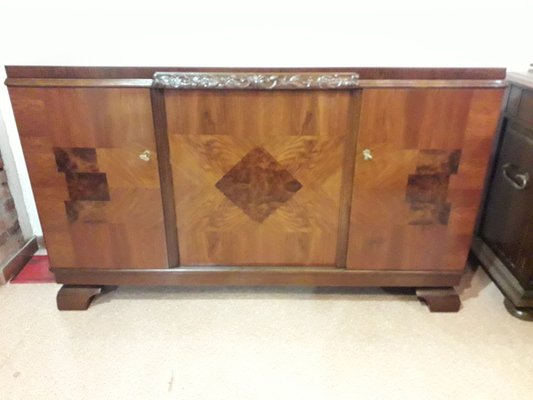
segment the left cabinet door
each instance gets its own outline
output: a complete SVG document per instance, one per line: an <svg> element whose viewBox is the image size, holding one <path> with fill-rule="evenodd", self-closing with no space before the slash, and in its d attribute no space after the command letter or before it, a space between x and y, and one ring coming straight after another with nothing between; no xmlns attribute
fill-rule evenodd
<svg viewBox="0 0 533 400"><path fill-rule="evenodd" d="M83 88L10 88L10 95L52 268L160 268L168 266L159 175L149 89Z"/></svg>

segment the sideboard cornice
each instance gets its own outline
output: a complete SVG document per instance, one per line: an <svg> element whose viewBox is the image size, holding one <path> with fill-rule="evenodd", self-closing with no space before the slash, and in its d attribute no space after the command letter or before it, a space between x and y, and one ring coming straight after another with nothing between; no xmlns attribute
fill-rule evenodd
<svg viewBox="0 0 533 400"><path fill-rule="evenodd" d="M153 68L118 67L44 67L6 66L7 76L6 85L14 87L139 87L161 87L157 75L168 73L195 75L227 74L244 75L271 75L280 74L286 76L312 75L317 76L331 77L335 75L356 76L358 82L354 87L400 87L410 88L447 87L500 87L505 86L505 69L459 68L312 68L308 69L296 68L172 68L165 67ZM309 87L310 90L318 87ZM304 87L292 87L301 89Z"/></svg>
<svg viewBox="0 0 533 400"><path fill-rule="evenodd" d="M12 65L5 67L7 76L11 78L87 79L151 79L156 72L234 72L238 73L245 72L275 73L308 72L315 73L322 72L357 73L360 79L427 80L505 80L506 70L502 68L381 68L359 67L323 68L234 68L230 67L220 68L180 67L92 67L58 66L22 66Z"/></svg>

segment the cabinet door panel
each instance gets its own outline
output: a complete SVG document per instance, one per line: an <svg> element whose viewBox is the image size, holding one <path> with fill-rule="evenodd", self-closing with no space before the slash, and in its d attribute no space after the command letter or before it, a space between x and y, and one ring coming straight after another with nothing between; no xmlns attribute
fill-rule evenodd
<svg viewBox="0 0 533 400"><path fill-rule="evenodd" d="M486 203L485 215L481 229L481 236L492 248L521 282L523 286L528 286L533 275L533 189L530 182L519 176L533 178L533 132L511 123L506 128L502 134L503 139ZM521 186L525 181L526 185Z"/></svg>
<svg viewBox="0 0 533 400"><path fill-rule="evenodd" d="M65 88L10 88L10 94L35 198L52 267L71 268L159 268L168 266L155 142L149 91L141 89ZM145 149L153 153L152 159L146 163L137 157Z"/></svg>
<svg viewBox="0 0 533 400"><path fill-rule="evenodd" d="M347 91L205 91L169 91L165 93L179 241L180 261L183 265L311 265L336 266L342 179L346 169L345 148L348 136L353 134L356 126L354 110L358 94Z"/></svg>
<svg viewBox="0 0 533 400"><path fill-rule="evenodd" d="M347 265L348 269L419 270L458 270L464 267L475 222L493 137L498 119L503 91L499 89L375 89L363 91L352 202ZM362 153L365 148L371 150L374 159L365 161Z"/></svg>

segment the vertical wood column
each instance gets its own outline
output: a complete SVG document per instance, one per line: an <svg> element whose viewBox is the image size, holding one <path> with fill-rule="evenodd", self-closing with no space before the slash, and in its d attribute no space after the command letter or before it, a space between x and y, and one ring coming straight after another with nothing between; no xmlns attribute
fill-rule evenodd
<svg viewBox="0 0 533 400"><path fill-rule="evenodd" d="M339 220L336 260L336 266L339 268L346 268L346 264L348 247L351 207L353 190L357 142L357 138L359 129L361 102L361 90L356 90L352 92L352 100L350 106L349 113L352 125L346 136L344 159L344 164L342 174L342 179Z"/></svg>
<svg viewBox="0 0 533 400"><path fill-rule="evenodd" d="M168 261L171 268L179 266L179 249L175 207L174 196L172 173L170 161L170 156L164 93L164 89L151 89L151 100L157 151L158 153L158 163L161 191L167 246Z"/></svg>

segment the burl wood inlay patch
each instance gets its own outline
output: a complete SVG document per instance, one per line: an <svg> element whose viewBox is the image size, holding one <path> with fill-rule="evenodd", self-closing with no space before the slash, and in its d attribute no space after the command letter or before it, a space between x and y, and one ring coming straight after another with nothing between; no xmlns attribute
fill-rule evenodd
<svg viewBox="0 0 533 400"><path fill-rule="evenodd" d="M69 196L71 200L109 201L110 199L106 175L105 173L88 173L83 172L79 173L69 173L65 174Z"/></svg>
<svg viewBox="0 0 533 400"><path fill-rule="evenodd" d="M429 225L436 224L447 225L451 208L451 204L447 202L447 198L450 175L456 174L458 170L461 154L461 150L444 151L446 150L421 150L420 152L415 174L408 176L408 181L406 195L406 199L409 203L411 212L409 224L414 225Z"/></svg>
<svg viewBox="0 0 533 400"><path fill-rule="evenodd" d="M64 173L70 200L65 201L65 209L69 222L74 222L78 220L82 210L85 210L84 214L88 213L91 214L90 208L98 209L102 205L98 203L91 204L86 202L110 201L110 197L106 174L99 171L97 163L96 149L79 147L67 148L53 147L58 172ZM89 218L88 222L97 222L98 218L96 220Z"/></svg>
<svg viewBox="0 0 533 400"><path fill-rule="evenodd" d="M62 172L66 173L73 172L98 172L96 152L96 148L83 148L81 147L67 148L53 147L58 172Z"/></svg>
<svg viewBox="0 0 533 400"><path fill-rule="evenodd" d="M261 147L256 147L248 153L216 183L216 187L248 216L253 220L261 223L281 205L286 202L297 192L302 188L302 184L288 171L275 160L273 156Z"/></svg>

